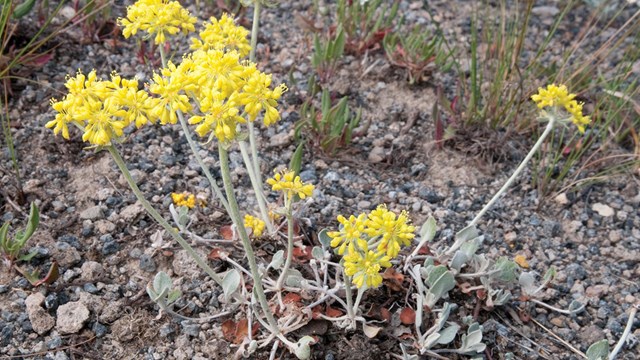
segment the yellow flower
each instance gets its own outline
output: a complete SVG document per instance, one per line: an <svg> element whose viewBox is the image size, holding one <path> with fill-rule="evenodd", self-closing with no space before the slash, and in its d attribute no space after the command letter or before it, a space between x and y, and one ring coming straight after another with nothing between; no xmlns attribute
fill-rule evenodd
<svg viewBox="0 0 640 360"><path fill-rule="evenodd" d="M242 91L235 100L244 107L245 112L249 115L249 120L254 121L261 111L265 111L264 119L263 121L265 126L269 126L280 120L280 114L276 108L277 102L285 91L287 91L287 88L283 83L271 91L270 87L272 80L272 76L256 71L251 73Z"/></svg>
<svg viewBox="0 0 640 360"><path fill-rule="evenodd" d="M196 199L194 195L186 192L182 192L184 193L173 193L171 194L172 200L176 206L182 206L186 207L190 209L194 208L196 204Z"/></svg>
<svg viewBox="0 0 640 360"><path fill-rule="evenodd" d="M99 101L89 100L86 106L82 110L87 113L78 115L86 119L86 125L84 129L83 140L95 145L105 146L110 145L112 140L123 136L123 130L128 124L121 119L125 111L120 108L114 98L107 98L104 102Z"/></svg>
<svg viewBox="0 0 640 360"><path fill-rule="evenodd" d="M58 112L55 117L55 119L48 122L45 126L48 128L53 128L54 134L56 135L61 132L63 137L68 140L69 136L68 123L77 123L73 116L74 104L74 100L72 95L67 95L60 101L56 101L55 99L51 99L51 104L54 110Z"/></svg>
<svg viewBox="0 0 640 360"><path fill-rule="evenodd" d="M149 97L148 93L143 90L138 90L138 80L134 79L130 80L122 78L114 72L111 76L111 86L113 89L112 95L121 106L127 109L123 119L129 124L134 122L138 129L146 123L155 123L155 118L150 115L157 101Z"/></svg>
<svg viewBox="0 0 640 360"><path fill-rule="evenodd" d="M344 256L344 264L345 274L352 277L352 281L358 289L366 285L369 288L377 288L382 282L382 277L380 273L382 266L386 268L391 267L390 258L381 252L376 252L369 250L360 251L358 250Z"/></svg>
<svg viewBox="0 0 640 360"><path fill-rule="evenodd" d="M529 265L524 255L516 255L514 259L515 263L519 265L521 267L527 269L529 268Z"/></svg>
<svg viewBox="0 0 640 360"><path fill-rule="evenodd" d="M149 89L151 93L161 96L156 101L153 111L154 116L160 119L162 125L177 123L177 118L176 111L179 110L186 114L191 108L188 96L182 93L185 89L191 83L186 75L180 70L184 69L176 67L173 63L169 62L168 67L162 70L162 74L155 73L153 77L153 81Z"/></svg>
<svg viewBox="0 0 640 360"><path fill-rule="evenodd" d="M195 31L196 18L191 16L188 11L181 6L179 2L175 1L159 0L140 0L127 8L127 18L118 18L118 24L123 27L123 35L126 39L140 31L144 31L148 33L144 38L148 38L155 34L154 42L159 45L165 43L167 35L174 35L181 31L185 34Z"/></svg>
<svg viewBox="0 0 640 360"><path fill-rule="evenodd" d="M97 78L96 70L95 69L85 76L79 69L75 77L67 76L67 81L65 82L65 86L74 100L74 106L80 106L90 99L105 100L109 93L107 87L107 83Z"/></svg>
<svg viewBox="0 0 640 360"><path fill-rule="evenodd" d="M252 230L252 235L256 238L257 238L261 237L265 228L265 222L257 218L247 214L244 218L244 224L245 228L251 228Z"/></svg>
<svg viewBox="0 0 640 360"><path fill-rule="evenodd" d="M241 57L245 57L250 51L251 47L247 38L249 31L243 27L235 25L233 18L227 14L223 14L219 21L212 17L209 22L204 24L204 29L199 33L200 39L192 38L191 49L216 50L234 50L238 51Z"/></svg>
<svg viewBox="0 0 640 360"><path fill-rule="evenodd" d="M410 245L411 241L415 236L415 227L410 224L410 220L406 211L402 211L399 216L392 212L387 210L386 206L383 203L370 213L366 222L366 229L363 231L371 238L382 236L381 241L377 248L378 251L385 252L389 257L394 258L398 255L401 245L407 246Z"/></svg>
<svg viewBox="0 0 640 360"><path fill-rule="evenodd" d="M288 199L292 199L296 195L303 199L312 195L314 188L313 184L307 184L302 182L299 176L296 176L294 171L288 171L286 170L280 173L276 172L273 178L268 179L267 183L272 186L272 191L282 191Z"/></svg>
<svg viewBox="0 0 640 360"><path fill-rule="evenodd" d="M207 111L204 116L192 116L189 120L189 124L199 124L195 130L201 137L204 137L211 132L222 143L233 141L237 136L237 127L238 123L244 123L245 119L238 115L239 111L237 108L229 106L229 103L216 102L208 107Z"/></svg>
<svg viewBox="0 0 640 360"><path fill-rule="evenodd" d="M583 115L582 109L583 103L578 103L575 99L576 95L569 93L565 85L558 86L554 84L549 84L546 89L540 88L538 89L538 93L533 95L531 98L537 105L541 109L548 107L557 108L564 108L571 116L571 120L578 128L581 133L584 133L586 124L587 126L590 122L589 117Z"/></svg>
<svg viewBox="0 0 640 360"><path fill-rule="evenodd" d="M362 239L362 237L365 227L366 214L360 214L357 218L353 214L347 219L341 215L336 218L341 225L339 231L328 232L327 235L332 238L330 245L335 248L339 246L337 253L342 256L347 248L349 253L352 253L356 251L356 246L360 248L366 249L368 245L366 240Z"/></svg>

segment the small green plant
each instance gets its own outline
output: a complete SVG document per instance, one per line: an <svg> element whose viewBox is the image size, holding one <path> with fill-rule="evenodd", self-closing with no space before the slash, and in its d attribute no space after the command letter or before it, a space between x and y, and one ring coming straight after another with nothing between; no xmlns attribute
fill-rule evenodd
<svg viewBox="0 0 640 360"><path fill-rule="evenodd" d="M442 71L448 71L451 65L449 61L451 51L446 51L443 45L443 37L438 33L434 34L419 27L415 27L410 33L394 32L387 33L384 38L383 44L387 58L392 65L406 69L409 83L414 84L425 80L426 76L435 69Z"/></svg>
<svg viewBox="0 0 640 360"><path fill-rule="evenodd" d="M38 253L34 251L24 254L23 250L39 225L39 211L35 203L31 203L30 211L26 227L25 228L15 231L12 236L9 232L10 222L6 221L0 229L0 255L2 255L2 264L9 270L14 269L24 276L32 285L36 286L45 283L51 283L57 279L58 275L58 267L56 261L52 262L48 273L43 279L39 279L39 272L36 270L30 272L18 265L19 262L28 262Z"/></svg>
<svg viewBox="0 0 640 360"><path fill-rule="evenodd" d="M300 110L300 119L295 127L295 136L298 140L304 138L309 140L313 145L323 150L326 154L335 155L338 150L349 145L355 135L354 130L360 123L362 110L360 108L354 112L349 107L347 97L343 97L334 105L328 90L324 89L321 96L321 103L319 108L314 105L313 100L316 94L312 90L312 95L302 106ZM314 88L314 82L313 77L310 83L310 88Z"/></svg>
<svg viewBox="0 0 640 360"><path fill-rule="evenodd" d="M314 50L311 61L321 82L324 83L328 81L335 73L339 61L342 57L344 53L345 39L345 35L344 30L340 27L338 27L337 31L333 34L334 36L327 39L322 38L319 34L314 34Z"/></svg>
<svg viewBox="0 0 640 360"><path fill-rule="evenodd" d="M10 268L14 266L17 261L28 261L37 253L33 252L26 254L21 254L22 250L37 228L39 223L39 211L34 202L31 206L27 224L25 228L15 232L13 236L9 235L10 222L8 220L0 229L0 250L3 256L5 265Z"/></svg>
<svg viewBox="0 0 640 360"><path fill-rule="evenodd" d="M379 48L380 44L387 33L391 31L398 12L400 1L396 0L370 0L366 1L356 0L338 0L337 9L337 25L344 30L346 37L345 49L349 54L362 55L367 50Z"/></svg>

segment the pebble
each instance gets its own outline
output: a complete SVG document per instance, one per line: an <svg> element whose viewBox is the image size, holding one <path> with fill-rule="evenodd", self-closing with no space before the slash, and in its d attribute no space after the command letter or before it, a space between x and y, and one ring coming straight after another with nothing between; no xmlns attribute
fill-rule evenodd
<svg viewBox="0 0 640 360"><path fill-rule="evenodd" d="M61 334L73 334L79 332L89 318L89 311L83 303L78 301L76 302L70 302L58 307L56 314L57 319L56 322L56 330Z"/></svg>
<svg viewBox="0 0 640 360"><path fill-rule="evenodd" d="M152 273L156 271L156 265L154 260L151 256L147 254L144 254L140 256L139 261L139 266L141 270Z"/></svg>
<svg viewBox="0 0 640 360"><path fill-rule="evenodd" d="M82 280L93 282L97 281L105 276L104 269L103 265L97 262L93 261L85 261L81 268L81 272L80 276Z"/></svg>
<svg viewBox="0 0 640 360"><path fill-rule="evenodd" d="M55 320L41 305L45 302L45 297L40 293L34 293L29 295L25 301L26 309L32 327L35 332L41 335L52 329L55 324Z"/></svg>
<svg viewBox="0 0 640 360"><path fill-rule="evenodd" d="M80 219L87 220L96 220L104 218L104 214L105 208L100 205L96 205L98 206L93 206L86 209L82 211L79 215Z"/></svg>
<svg viewBox="0 0 640 360"><path fill-rule="evenodd" d="M592 206L592 210L596 212L601 216L605 217L609 217L614 215L614 211L610 206L600 203L594 203Z"/></svg>

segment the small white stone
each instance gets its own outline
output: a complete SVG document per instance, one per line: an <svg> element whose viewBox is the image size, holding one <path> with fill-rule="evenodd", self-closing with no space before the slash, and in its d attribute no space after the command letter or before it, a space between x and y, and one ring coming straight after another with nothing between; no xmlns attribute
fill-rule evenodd
<svg viewBox="0 0 640 360"><path fill-rule="evenodd" d="M596 212L600 215L604 217L609 217L614 215L614 211L610 206L600 203L596 203L592 205L592 210Z"/></svg>

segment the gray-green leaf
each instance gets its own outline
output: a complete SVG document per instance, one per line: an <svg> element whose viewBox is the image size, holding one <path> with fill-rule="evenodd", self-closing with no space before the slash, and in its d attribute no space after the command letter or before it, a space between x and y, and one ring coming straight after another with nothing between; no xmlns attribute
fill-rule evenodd
<svg viewBox="0 0 640 360"><path fill-rule="evenodd" d="M606 360L609 354L609 347L608 340L604 339L591 345L586 352L587 360Z"/></svg>
<svg viewBox="0 0 640 360"><path fill-rule="evenodd" d="M233 293L237 290L240 285L241 276L238 270L232 269L224 276L222 285L225 299L228 301Z"/></svg>

